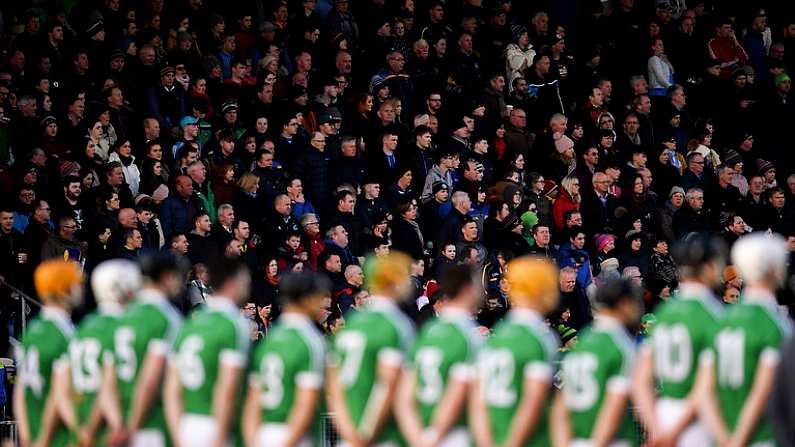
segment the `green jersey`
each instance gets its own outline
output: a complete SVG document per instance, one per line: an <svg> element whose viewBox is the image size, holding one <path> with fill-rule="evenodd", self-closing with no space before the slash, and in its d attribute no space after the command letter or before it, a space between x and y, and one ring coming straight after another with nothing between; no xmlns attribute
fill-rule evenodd
<svg viewBox="0 0 795 447"><path fill-rule="evenodd" d="M775 297L771 294L762 297L758 291L745 291L742 302L730 307L721 323L714 340L717 393L722 415L730 431L735 431L741 411L752 388L758 367L762 363L774 366L778 364L781 348L791 332L790 325L782 315L777 314ZM749 444L771 442L774 438L772 427L766 418L761 418L750 440ZM749 300L750 292L755 295Z"/></svg>
<svg viewBox="0 0 795 447"><path fill-rule="evenodd" d="M181 316L164 295L153 289L144 289L139 294L136 300L119 319L114 335L114 359L119 392L125 422L129 422L130 410L140 371L148 351L166 356L170 351L182 320ZM165 419L160 392L159 391L141 428L166 431Z"/></svg>
<svg viewBox="0 0 795 447"><path fill-rule="evenodd" d="M416 373L417 381L415 397L423 425L427 427L431 425L433 416L452 379L469 381L474 373L474 362L482 340L475 333L476 329L471 316L466 311L450 308L444 308L439 318L427 323L419 335L411 356L411 369ZM460 427L465 424L464 416L457 422Z"/></svg>
<svg viewBox="0 0 795 447"><path fill-rule="evenodd" d="M34 442L41 436L41 431L44 420L44 408L50 396L53 372L58 368L68 367L68 354L69 338L73 335L74 329L69 316L66 312L56 308L45 306L40 313L30 324L16 355L24 388L24 397L26 406L29 430L31 437ZM69 431L61 424L53 435L51 446L66 446L69 442Z"/></svg>
<svg viewBox="0 0 795 447"><path fill-rule="evenodd" d="M701 356L708 351L717 330L719 319L723 311L717 300L707 288L698 284L684 283L676 297L664 303L656 313L657 321L643 349L652 349L655 375L660 387L660 396L675 399L685 399L693 388Z"/></svg>
<svg viewBox="0 0 795 447"><path fill-rule="evenodd" d="M345 391L345 403L357 428L369 427L374 423L371 397L377 380L377 367L379 362L393 366L400 367L413 341L413 325L394 303L385 298L375 296L372 300L372 304L368 309L356 313L339 333L335 337L330 357L331 363L339 366L339 379ZM374 442L404 443L394 419L391 415Z"/></svg>
<svg viewBox="0 0 795 447"><path fill-rule="evenodd" d="M91 413L102 382L104 365L109 362L113 362L113 334L122 311L121 306L102 306L98 311L89 315L82 321L69 345L69 350L73 396L78 424L82 426L87 423ZM104 431L98 435L103 436Z"/></svg>
<svg viewBox="0 0 795 447"><path fill-rule="evenodd" d="M206 305L195 311L181 329L175 343L173 359L178 370L182 389L183 408L185 413L212 416L214 389L220 369L222 365L244 368L250 344L248 325L240 313L238 306L228 299L215 297L209 297Z"/></svg>
<svg viewBox="0 0 795 447"><path fill-rule="evenodd" d="M615 319L602 316L596 318L593 324L578 341L577 345L564 358L562 367L563 379L563 395L565 404L569 412L574 439L590 439L608 392L628 394L634 357L634 348L632 340L621 322ZM639 444L630 408L627 407L625 415L615 436L615 440L635 445Z"/></svg>
<svg viewBox="0 0 795 447"><path fill-rule="evenodd" d="M287 423L297 397L296 392L298 387L316 389L321 389L323 382L323 371L325 355L325 341L313 322L306 316L295 313L284 313L280 317L276 326L271 330L267 339L259 344L254 352L251 368L250 381L259 385L261 392L259 399L262 411L261 419L270 423Z"/></svg>
<svg viewBox="0 0 795 447"><path fill-rule="evenodd" d="M552 382L554 371L553 363L557 357L559 345L557 337L551 332L540 315L532 310L513 308L495 329L494 334L487 342L485 347L480 353L478 362L481 390L488 412L491 431L495 442L500 445L508 439L512 421L526 390L523 385L525 378L539 379ZM551 445L548 426L548 410L551 397L551 392L543 413L533 434L526 442L526 446L546 446Z"/></svg>

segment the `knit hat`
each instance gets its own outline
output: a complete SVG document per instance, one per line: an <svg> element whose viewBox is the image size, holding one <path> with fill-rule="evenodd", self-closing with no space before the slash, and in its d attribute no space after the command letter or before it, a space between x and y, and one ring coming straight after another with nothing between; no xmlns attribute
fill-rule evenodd
<svg viewBox="0 0 795 447"><path fill-rule="evenodd" d="M643 237L642 232L639 230L633 229L628 231L625 235L625 240L630 241L634 239L641 238Z"/></svg>
<svg viewBox="0 0 795 447"><path fill-rule="evenodd" d="M235 111L237 111L238 107L237 103L233 101L224 102L221 108L221 113L224 114L234 110Z"/></svg>
<svg viewBox="0 0 795 447"><path fill-rule="evenodd" d="M758 172L762 175L764 175L767 171L771 170L775 170L775 166L770 162L761 158L757 160L757 166Z"/></svg>
<svg viewBox="0 0 795 447"><path fill-rule="evenodd" d="M518 42L520 38L523 33L527 33L527 28L521 25L515 25L511 26L511 31L515 42Z"/></svg>
<svg viewBox="0 0 795 447"><path fill-rule="evenodd" d="M157 202L161 202L167 199L169 195L169 188L164 184L162 184L153 191L152 198L154 200Z"/></svg>
<svg viewBox="0 0 795 447"><path fill-rule="evenodd" d="M531 228L540 222L536 213L531 211L526 211L521 215L520 219L525 229L528 230L533 229Z"/></svg>
<svg viewBox="0 0 795 447"><path fill-rule="evenodd" d="M174 74L175 74L175 69L173 66L169 65L167 65L160 70L160 76L162 77L169 73Z"/></svg>
<svg viewBox="0 0 795 447"><path fill-rule="evenodd" d="M553 136L556 151L560 154L564 153L567 150L574 147L574 143L569 137L562 133L555 133Z"/></svg>
<svg viewBox="0 0 795 447"><path fill-rule="evenodd" d="M675 194L679 193L685 196L685 192L683 188L679 186L676 186L672 187L669 193L669 199Z"/></svg>
<svg viewBox="0 0 795 447"><path fill-rule="evenodd" d="M595 244L598 250L598 251L602 251L606 247L609 242L615 242L616 237L610 234L600 234L595 236Z"/></svg>
<svg viewBox="0 0 795 447"><path fill-rule="evenodd" d="M601 271L604 272L610 270L618 270L619 266L619 262L616 257L612 257L606 259L600 263Z"/></svg>
<svg viewBox="0 0 795 447"><path fill-rule="evenodd" d="M571 327L567 326L563 324L559 324L557 328L562 344L565 345L569 341L576 337L577 337L577 330Z"/></svg>
<svg viewBox="0 0 795 447"><path fill-rule="evenodd" d="M44 129L49 126L49 125L54 123L57 124L57 120L54 116L49 115L45 117L40 121L40 125L42 129Z"/></svg>
<svg viewBox="0 0 795 447"><path fill-rule="evenodd" d="M449 187L446 182L440 181L438 181L433 183L432 188L432 194L435 194L434 195L440 191L444 190L449 191Z"/></svg>
<svg viewBox="0 0 795 447"><path fill-rule="evenodd" d="M147 200L151 201L151 196L144 194L138 194L134 199L135 206L137 206L143 201Z"/></svg>
<svg viewBox="0 0 795 447"><path fill-rule="evenodd" d="M735 267L736 266L730 265L725 268L723 272L723 278L724 282L729 282L733 280L738 278L738 273Z"/></svg>
<svg viewBox="0 0 795 447"><path fill-rule="evenodd" d="M724 156L724 164L731 167L738 163L742 163L742 158L735 150L731 149L726 149Z"/></svg>
<svg viewBox="0 0 795 447"><path fill-rule="evenodd" d="M112 61L118 59L124 59L126 58L125 54L122 50L117 48L111 51L109 60Z"/></svg>
<svg viewBox="0 0 795 447"><path fill-rule="evenodd" d="M774 83L777 88L781 83L788 81L791 81L791 79L786 73L782 73L775 77Z"/></svg>
<svg viewBox="0 0 795 447"><path fill-rule="evenodd" d="M71 161L65 161L59 165L59 170L61 177L65 178L72 175L78 175L81 169L81 165L77 162Z"/></svg>
<svg viewBox="0 0 795 447"><path fill-rule="evenodd" d="M104 30L104 24L102 20L96 19L89 23L86 29L86 37L92 37L98 33Z"/></svg>

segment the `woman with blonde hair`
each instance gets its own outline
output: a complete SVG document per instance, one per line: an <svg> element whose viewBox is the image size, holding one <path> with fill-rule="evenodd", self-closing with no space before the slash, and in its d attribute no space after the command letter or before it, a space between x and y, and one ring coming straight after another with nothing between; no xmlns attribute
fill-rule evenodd
<svg viewBox="0 0 795 447"><path fill-rule="evenodd" d="M564 214L570 210L579 210L581 200L579 179L575 176L570 175L563 178L561 182L561 186L559 194L553 206L553 217L556 229L559 231L563 229L564 225Z"/></svg>

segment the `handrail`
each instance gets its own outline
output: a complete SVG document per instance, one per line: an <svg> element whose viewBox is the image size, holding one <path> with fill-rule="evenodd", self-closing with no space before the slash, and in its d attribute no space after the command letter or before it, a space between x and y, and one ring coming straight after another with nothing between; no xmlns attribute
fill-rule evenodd
<svg viewBox="0 0 795 447"><path fill-rule="evenodd" d="M44 305L36 299L27 294L20 289L6 281L4 278L0 277L0 287L4 286L10 290L18 295L20 299L21 313L20 313L22 333L25 334L26 330L27 322L25 317L26 313L26 302L30 302L36 305L40 308Z"/></svg>

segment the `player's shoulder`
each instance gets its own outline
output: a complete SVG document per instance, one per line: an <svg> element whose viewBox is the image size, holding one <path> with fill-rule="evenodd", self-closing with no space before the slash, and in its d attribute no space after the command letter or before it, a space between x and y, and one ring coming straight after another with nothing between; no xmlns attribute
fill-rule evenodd
<svg viewBox="0 0 795 447"><path fill-rule="evenodd" d="M558 339L538 314L513 308L495 329L494 335L487 341L487 347L491 348L502 347L517 351L541 351L545 357L550 358L555 356L559 347Z"/></svg>

